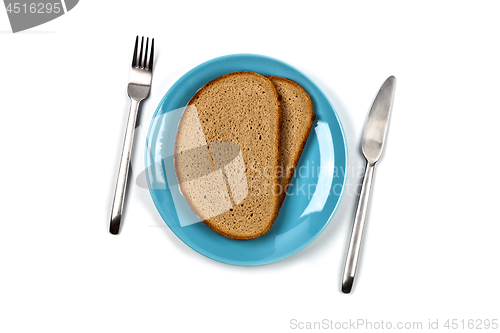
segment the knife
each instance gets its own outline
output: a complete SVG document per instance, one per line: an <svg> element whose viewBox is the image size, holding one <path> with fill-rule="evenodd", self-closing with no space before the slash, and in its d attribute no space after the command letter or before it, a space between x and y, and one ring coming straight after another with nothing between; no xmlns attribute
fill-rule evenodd
<svg viewBox="0 0 500 333"><path fill-rule="evenodd" d="M347 294L351 292L353 284L360 251L362 237L368 206L375 165L381 156L387 132L388 124L393 102L396 80L395 76L390 76L384 83L380 89L373 103L366 124L362 144L362 152L367 162L360 195L356 212L345 264L342 282L342 292Z"/></svg>

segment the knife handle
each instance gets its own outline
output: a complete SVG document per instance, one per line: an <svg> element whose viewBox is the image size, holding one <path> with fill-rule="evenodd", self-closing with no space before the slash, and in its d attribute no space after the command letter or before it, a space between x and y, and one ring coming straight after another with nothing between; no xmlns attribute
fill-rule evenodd
<svg viewBox="0 0 500 333"><path fill-rule="evenodd" d="M346 260L342 282L342 292L347 294L351 292L353 284L360 251L362 237L367 211L368 207L375 164L371 164L367 162L360 195L356 212Z"/></svg>
<svg viewBox="0 0 500 333"><path fill-rule="evenodd" d="M140 102L131 98L131 104L123 146L115 192L113 200L109 231L112 234L116 235L119 231L122 217L122 213L126 190L129 168L132 147L133 143L136 120Z"/></svg>

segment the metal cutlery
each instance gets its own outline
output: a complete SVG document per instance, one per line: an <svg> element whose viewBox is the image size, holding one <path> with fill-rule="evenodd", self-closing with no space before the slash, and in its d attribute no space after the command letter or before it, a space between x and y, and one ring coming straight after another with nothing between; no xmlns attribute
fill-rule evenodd
<svg viewBox="0 0 500 333"><path fill-rule="evenodd" d="M118 234L122 218L123 203L125 198L127 181L136 120L140 102L149 96L152 78L154 52L154 39L151 39L151 48L148 55L148 50L149 38L146 39L145 51L143 53L144 37L141 38L140 51L138 55L139 37L136 37L131 70L129 75L128 94L131 101L130 109L119 168L118 177L113 202L109 230L111 234Z"/></svg>
<svg viewBox="0 0 500 333"><path fill-rule="evenodd" d="M342 282L342 293L351 293L360 251L362 237L368 206L375 165L381 156L386 136L388 124L393 102L396 80L395 76L390 76L384 83L380 89L373 103L366 123L362 145L363 154L367 162L360 195L356 212L345 265Z"/></svg>

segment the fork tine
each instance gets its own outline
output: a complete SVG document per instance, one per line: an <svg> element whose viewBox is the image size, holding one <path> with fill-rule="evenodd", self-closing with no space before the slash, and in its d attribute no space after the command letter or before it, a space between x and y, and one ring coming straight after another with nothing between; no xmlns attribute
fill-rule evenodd
<svg viewBox="0 0 500 333"><path fill-rule="evenodd" d="M152 72L153 68L154 51L154 38L152 38L151 49L149 61L149 68Z"/></svg>
<svg viewBox="0 0 500 333"><path fill-rule="evenodd" d="M138 63L138 67L142 67L143 62L142 58L143 54L143 45L144 37L142 37L141 40L141 45Z"/></svg>
<svg viewBox="0 0 500 333"><path fill-rule="evenodd" d="M136 36L135 46L134 51L132 65L134 67L138 66L137 65L137 57L138 41L138 36Z"/></svg>
<svg viewBox="0 0 500 333"><path fill-rule="evenodd" d="M149 38L147 38L146 41L146 45L145 49L144 58L143 67L146 69L148 69L147 64L148 50L148 46Z"/></svg>

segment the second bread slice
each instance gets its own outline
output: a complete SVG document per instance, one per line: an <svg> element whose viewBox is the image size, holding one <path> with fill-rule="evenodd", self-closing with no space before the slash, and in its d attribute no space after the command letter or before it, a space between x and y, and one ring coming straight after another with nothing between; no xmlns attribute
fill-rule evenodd
<svg viewBox="0 0 500 333"><path fill-rule="evenodd" d="M290 79L274 76L268 76L275 87L278 93L281 97L282 119L281 128L281 159L282 175L280 179L280 207L283 202L288 188L310 132L315 117L311 99L305 90L298 84Z"/></svg>

